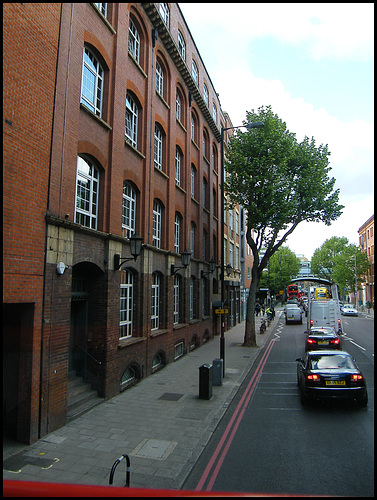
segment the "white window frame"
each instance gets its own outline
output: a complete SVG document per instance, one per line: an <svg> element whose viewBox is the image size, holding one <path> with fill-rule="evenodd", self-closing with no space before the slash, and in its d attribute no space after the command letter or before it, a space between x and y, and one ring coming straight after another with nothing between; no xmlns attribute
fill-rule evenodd
<svg viewBox="0 0 377 500"><path fill-rule="evenodd" d="M194 60L192 60L192 77L197 86L198 85L199 75L198 67L197 66Z"/></svg>
<svg viewBox="0 0 377 500"><path fill-rule="evenodd" d="M102 107L103 95L104 71L98 60L91 50L84 46L83 58L82 73L81 96L81 102L100 118L102 115Z"/></svg>
<svg viewBox="0 0 377 500"><path fill-rule="evenodd" d="M180 277L176 274L174 277L174 315L173 320L174 324L179 324L180 318L179 310L180 298Z"/></svg>
<svg viewBox="0 0 377 500"><path fill-rule="evenodd" d="M215 103L213 103L212 112L212 116L215 123L217 126L217 109Z"/></svg>
<svg viewBox="0 0 377 500"><path fill-rule="evenodd" d="M208 108L209 100L209 96L208 89L205 83L203 83L203 99L205 103L207 106Z"/></svg>
<svg viewBox="0 0 377 500"><path fill-rule="evenodd" d="M191 116L191 140L195 142L195 121L193 116Z"/></svg>
<svg viewBox="0 0 377 500"><path fill-rule="evenodd" d="M176 185L180 186L181 184L181 170L182 156L180 151L178 147L176 147L175 166L175 179Z"/></svg>
<svg viewBox="0 0 377 500"><path fill-rule="evenodd" d="M126 141L130 143L133 147L137 148L137 142L138 138L137 134L138 128L138 108L133 98L127 92L126 101L126 108L125 131L125 137Z"/></svg>
<svg viewBox="0 0 377 500"><path fill-rule="evenodd" d="M161 281L160 277L157 273L153 273L152 292L151 309L152 307L151 314L151 330L156 330L159 328L160 302L160 289Z"/></svg>
<svg viewBox="0 0 377 500"><path fill-rule="evenodd" d="M75 222L92 229L97 229L97 219L99 188L99 171L92 162L78 155L77 160L76 195L75 208Z"/></svg>
<svg viewBox="0 0 377 500"><path fill-rule="evenodd" d="M160 204L156 201L154 201L153 208L153 245L158 248L161 248L161 234L162 214L162 208Z"/></svg>
<svg viewBox="0 0 377 500"><path fill-rule="evenodd" d="M94 3L94 4L102 15L106 18L107 14L107 3Z"/></svg>
<svg viewBox="0 0 377 500"><path fill-rule="evenodd" d="M167 27L169 28L169 8L167 4L168 3L159 3L159 12Z"/></svg>
<svg viewBox="0 0 377 500"><path fill-rule="evenodd" d="M181 221L181 217L176 212L175 217L175 221L174 240L174 251L177 253L179 253L180 249L180 235Z"/></svg>
<svg viewBox="0 0 377 500"><path fill-rule="evenodd" d="M185 54L186 46L184 38L181 32L178 29L178 49L181 56L184 61L185 61Z"/></svg>
<svg viewBox="0 0 377 500"><path fill-rule="evenodd" d="M160 170L162 170L162 154L163 138L162 133L160 129L157 125L155 125L154 140L154 166Z"/></svg>
<svg viewBox="0 0 377 500"><path fill-rule="evenodd" d="M191 170L191 197L195 199L195 186L196 174L196 170L192 165Z"/></svg>
<svg viewBox="0 0 377 500"><path fill-rule="evenodd" d="M122 270L122 281L120 285L120 324L119 322L120 330L120 338L127 338L132 337L133 321L133 277L132 273L126 270Z"/></svg>
<svg viewBox="0 0 377 500"><path fill-rule="evenodd" d="M174 347L174 360L176 360L184 355L184 343L182 342L178 342Z"/></svg>
<svg viewBox="0 0 377 500"><path fill-rule="evenodd" d="M176 119L181 122L181 116L182 110L181 99L179 94L177 90L176 97Z"/></svg>
<svg viewBox="0 0 377 500"><path fill-rule="evenodd" d="M133 235L135 231L136 215L136 192L134 188L129 183L125 181L123 184L122 207L122 227L125 238L129 238Z"/></svg>
<svg viewBox="0 0 377 500"><path fill-rule="evenodd" d="M163 97L164 85L164 75L162 67L158 60L156 60L156 72L155 87L157 92Z"/></svg>
<svg viewBox="0 0 377 500"><path fill-rule="evenodd" d="M195 238L195 225L192 221L191 223L190 232L190 249L192 256L194 256Z"/></svg>
<svg viewBox="0 0 377 500"><path fill-rule="evenodd" d="M130 17L129 24L129 32L128 49L134 59L139 63L140 47L140 37L137 29L134 23Z"/></svg>

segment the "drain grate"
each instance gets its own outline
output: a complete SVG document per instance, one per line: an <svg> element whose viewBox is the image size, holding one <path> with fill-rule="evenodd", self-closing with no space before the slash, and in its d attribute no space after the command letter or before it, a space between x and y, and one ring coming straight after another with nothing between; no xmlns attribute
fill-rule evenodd
<svg viewBox="0 0 377 500"><path fill-rule="evenodd" d="M159 399L170 401L178 401L182 396L183 398L183 394L173 393L164 393L163 395L158 398Z"/></svg>
<svg viewBox="0 0 377 500"><path fill-rule="evenodd" d="M152 439L145 439L129 454L140 457L149 458L160 460L165 460L167 457L174 449L178 443L176 442L167 441Z"/></svg>

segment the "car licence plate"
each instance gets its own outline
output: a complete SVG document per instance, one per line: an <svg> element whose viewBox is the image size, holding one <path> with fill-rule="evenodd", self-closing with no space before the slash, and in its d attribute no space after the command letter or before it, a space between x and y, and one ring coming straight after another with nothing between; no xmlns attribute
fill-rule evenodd
<svg viewBox="0 0 377 500"><path fill-rule="evenodd" d="M346 385L346 382L343 380L328 380L330 381L326 381L326 385L330 385L332 386L337 385L335 386L340 385Z"/></svg>
<svg viewBox="0 0 377 500"><path fill-rule="evenodd" d="M318 344L321 345L328 345L329 344L328 341L318 341Z"/></svg>

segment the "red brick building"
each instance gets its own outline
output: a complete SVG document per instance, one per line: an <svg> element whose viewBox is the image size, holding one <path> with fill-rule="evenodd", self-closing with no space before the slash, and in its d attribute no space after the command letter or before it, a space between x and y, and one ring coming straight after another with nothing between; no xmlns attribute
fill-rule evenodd
<svg viewBox="0 0 377 500"><path fill-rule="evenodd" d="M211 304L220 297L220 237L219 216L221 196L220 175L220 129L225 123L217 95L178 4L83 4L4 4L4 335L5 379L4 412L9 434L18 440L30 443L65 424L78 410L73 388L78 381L87 383L100 397L108 399L212 338L220 329ZM139 258L122 262L130 255L130 237L136 232L144 240ZM191 263L183 269L180 254L186 249L191 252ZM209 260L215 258L216 271L209 273ZM121 256L121 267L116 269L116 255Z"/></svg>

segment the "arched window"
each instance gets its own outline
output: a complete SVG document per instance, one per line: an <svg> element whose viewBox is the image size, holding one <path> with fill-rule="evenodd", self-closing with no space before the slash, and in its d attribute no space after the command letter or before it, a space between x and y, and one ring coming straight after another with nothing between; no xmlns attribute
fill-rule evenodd
<svg viewBox="0 0 377 500"><path fill-rule="evenodd" d="M178 32L178 49L181 56L184 61L185 61L185 52L186 46L184 38L179 29Z"/></svg>
<svg viewBox="0 0 377 500"><path fill-rule="evenodd" d="M155 82L156 90L162 97L164 94L164 75L163 70L159 61L157 59L156 64L156 78Z"/></svg>
<svg viewBox="0 0 377 500"><path fill-rule="evenodd" d="M139 63L140 57L140 37L137 29L134 23L130 17L129 24L129 32L128 49L134 59Z"/></svg>
<svg viewBox="0 0 377 500"><path fill-rule="evenodd" d="M123 184L123 191L122 214L122 221L123 237L129 238L134 234L136 225L136 192L132 185L125 181Z"/></svg>
<svg viewBox="0 0 377 500"><path fill-rule="evenodd" d="M100 118L102 113L103 95L103 85L104 71L97 58L89 48L85 47L84 48L82 74L81 98L81 102Z"/></svg>
<svg viewBox="0 0 377 500"><path fill-rule="evenodd" d="M151 306L152 304L151 319L151 330L155 330L159 328L160 320L160 293L161 281L160 277L157 273L153 273L152 292L152 299Z"/></svg>
<svg viewBox="0 0 377 500"><path fill-rule="evenodd" d="M192 60L192 77L197 86L198 84L198 77L199 75L198 68L194 60Z"/></svg>
<svg viewBox="0 0 377 500"><path fill-rule="evenodd" d="M120 334L120 338L126 338L132 336L133 317L133 277L132 273L126 270L122 270L121 273L122 277L120 287Z"/></svg>
<svg viewBox="0 0 377 500"><path fill-rule="evenodd" d="M97 216L98 206L99 184L99 173L93 162L86 158L78 156L77 161L76 195L75 214L75 222L92 229L97 229Z"/></svg>
<svg viewBox="0 0 377 500"><path fill-rule="evenodd" d="M181 252L180 251L180 245L181 231L182 217L177 212L175 215L175 222L174 241L174 251L177 253Z"/></svg>
<svg viewBox="0 0 377 500"><path fill-rule="evenodd" d="M159 126L156 123L155 127L154 140L154 166L160 170L163 170L163 134Z"/></svg>
<svg viewBox="0 0 377 500"><path fill-rule="evenodd" d="M130 143L133 147L137 148L138 136L138 120L139 110L136 102L134 98L127 92L126 101L126 108L125 131L125 137L126 141Z"/></svg>
<svg viewBox="0 0 377 500"><path fill-rule="evenodd" d="M153 245L157 247L157 248L161 248L161 242L162 220L162 209L161 204L157 201L155 199L153 206Z"/></svg>
<svg viewBox="0 0 377 500"><path fill-rule="evenodd" d="M176 147L175 166L175 179L176 185L180 186L181 184L181 175L182 159L182 155L181 151L179 147Z"/></svg>

